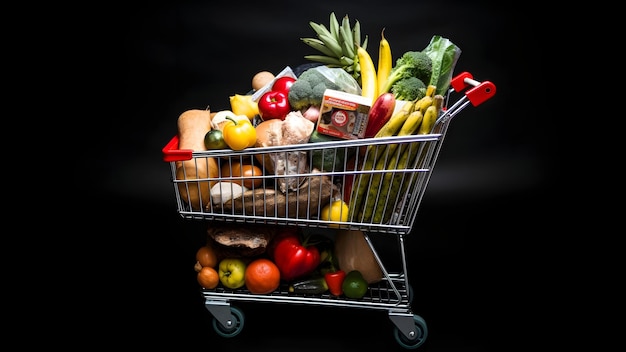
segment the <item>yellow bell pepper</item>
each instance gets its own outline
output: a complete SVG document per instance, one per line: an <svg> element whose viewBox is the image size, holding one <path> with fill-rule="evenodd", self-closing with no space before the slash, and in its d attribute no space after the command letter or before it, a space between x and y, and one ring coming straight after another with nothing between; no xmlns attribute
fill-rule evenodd
<svg viewBox="0 0 626 352"><path fill-rule="evenodd" d="M241 119L234 119L230 116L225 118L229 120L223 128L223 136L224 140L229 147L234 150L242 150L246 148L255 146L257 137L256 130L255 128L249 120Z"/></svg>

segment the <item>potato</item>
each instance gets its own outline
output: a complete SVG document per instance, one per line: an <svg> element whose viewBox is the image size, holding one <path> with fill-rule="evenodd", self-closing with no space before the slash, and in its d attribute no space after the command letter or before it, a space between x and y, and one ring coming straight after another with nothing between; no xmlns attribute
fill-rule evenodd
<svg viewBox="0 0 626 352"><path fill-rule="evenodd" d="M256 91L262 88L268 83L272 81L275 77L276 76L272 73L268 71L260 71L253 76L252 83L252 88L255 92Z"/></svg>

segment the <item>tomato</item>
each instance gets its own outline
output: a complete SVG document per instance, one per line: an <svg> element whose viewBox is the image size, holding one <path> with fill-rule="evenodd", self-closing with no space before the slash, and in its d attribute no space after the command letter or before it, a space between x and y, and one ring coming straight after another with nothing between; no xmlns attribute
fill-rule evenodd
<svg viewBox="0 0 626 352"><path fill-rule="evenodd" d="M264 120L275 119L279 119L284 120L287 114L291 111L291 107L288 100L288 93L281 91L269 91L262 95L258 102L259 116Z"/></svg>
<svg viewBox="0 0 626 352"><path fill-rule="evenodd" d="M229 148L224 139L222 131L218 129L212 129L206 133L204 140L205 145L207 149L224 149Z"/></svg>
<svg viewBox="0 0 626 352"><path fill-rule="evenodd" d="M258 166L250 164L242 164L239 162L230 162L232 163L227 163L222 166L221 173L222 177L232 177L233 179L229 179L228 181L241 185L249 189L262 187L263 180L259 177L263 175L263 171Z"/></svg>
<svg viewBox="0 0 626 352"><path fill-rule="evenodd" d="M289 90L293 84L296 80L296 79L290 76L283 76L278 78L274 81L274 82L271 89L273 91L278 91L283 92L288 95Z"/></svg>

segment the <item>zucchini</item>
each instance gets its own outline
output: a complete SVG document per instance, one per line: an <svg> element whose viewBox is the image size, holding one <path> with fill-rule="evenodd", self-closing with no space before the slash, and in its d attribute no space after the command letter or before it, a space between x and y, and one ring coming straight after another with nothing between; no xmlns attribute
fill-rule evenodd
<svg viewBox="0 0 626 352"><path fill-rule="evenodd" d="M328 290L327 284L323 276L315 277L304 279L299 280L294 282L290 284L289 289L289 293L304 294L322 294Z"/></svg>

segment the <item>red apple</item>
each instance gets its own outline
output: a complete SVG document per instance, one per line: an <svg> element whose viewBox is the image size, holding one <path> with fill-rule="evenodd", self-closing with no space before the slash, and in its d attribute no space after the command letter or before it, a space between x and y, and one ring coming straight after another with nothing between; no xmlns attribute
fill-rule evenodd
<svg viewBox="0 0 626 352"><path fill-rule="evenodd" d="M274 91L281 91L285 93L286 94L288 94L289 90L292 85L296 80L296 79L290 76L284 76L277 78L272 86L271 90Z"/></svg>
<svg viewBox="0 0 626 352"><path fill-rule="evenodd" d="M259 116L264 120L275 119L279 119L284 120L287 114L291 111L291 107L289 103L287 93L282 91L277 91L271 90L262 95L258 102Z"/></svg>

